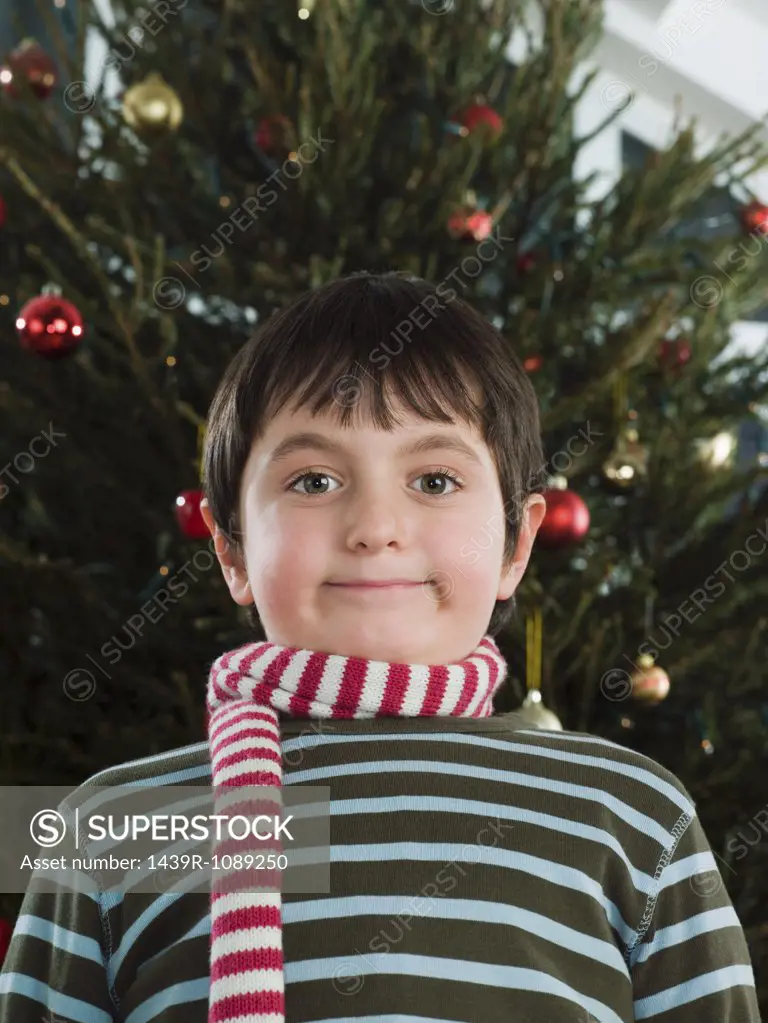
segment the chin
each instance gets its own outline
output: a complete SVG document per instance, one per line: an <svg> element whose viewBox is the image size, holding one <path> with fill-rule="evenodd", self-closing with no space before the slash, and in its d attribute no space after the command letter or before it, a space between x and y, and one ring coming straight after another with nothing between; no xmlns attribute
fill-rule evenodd
<svg viewBox="0 0 768 1023"><path fill-rule="evenodd" d="M338 634L329 641L333 646L333 652L346 656L386 662L417 663L427 663L422 660L424 649L422 637L416 636L412 638L404 636L401 629L391 636L382 636L380 628L375 635L368 636L357 630L351 635Z"/></svg>
<svg viewBox="0 0 768 1023"><path fill-rule="evenodd" d="M381 628L377 628L375 623L371 623L371 627L353 627L351 623L340 623L339 627L330 623L327 627L320 628L318 640L322 640L325 649L344 656L353 656L381 660L386 658L380 655L392 650L394 637L390 637L382 633Z"/></svg>

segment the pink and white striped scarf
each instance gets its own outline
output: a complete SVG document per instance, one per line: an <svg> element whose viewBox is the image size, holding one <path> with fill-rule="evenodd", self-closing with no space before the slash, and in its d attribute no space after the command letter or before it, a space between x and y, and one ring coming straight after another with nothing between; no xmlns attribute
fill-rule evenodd
<svg viewBox="0 0 768 1023"><path fill-rule="evenodd" d="M442 665L402 664L332 654L256 641L221 655L212 665L208 682L207 711L213 795L243 786L282 787L282 761L278 712L297 718L362 719L380 717L487 717L493 714L492 698L506 676L507 665L490 633L465 660ZM211 892L211 922L209 1023L283 1023L285 1016L281 900L277 873L266 880L279 890L227 890L226 878L213 876ZM216 853L232 847L217 845ZM258 841L260 853L268 843Z"/></svg>

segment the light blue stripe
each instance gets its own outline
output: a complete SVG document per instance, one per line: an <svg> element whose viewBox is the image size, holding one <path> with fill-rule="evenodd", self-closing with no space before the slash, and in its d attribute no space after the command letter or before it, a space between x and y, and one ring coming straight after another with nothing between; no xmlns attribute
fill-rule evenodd
<svg viewBox="0 0 768 1023"><path fill-rule="evenodd" d="M424 760L396 760L386 762L386 769L380 761L366 762L352 762L294 772L289 777L287 784L305 784L333 777L345 777L364 774L380 774L385 768L388 775L399 772L449 775L461 778L475 778L483 782L501 782L531 789L554 792L571 798L592 802L601 807L606 807L641 834L651 836L664 848L668 848L672 843L670 832L651 817L643 814L603 789L553 780L524 773L461 763Z"/></svg>
<svg viewBox="0 0 768 1023"><path fill-rule="evenodd" d="M308 748L324 744L351 743L358 745L368 742L396 742L406 739L410 742L450 742L530 755L569 764L579 764L622 776L643 783L655 793L661 793L684 812L693 815L695 808L676 787L657 774L638 766L602 757L583 755L568 750L564 751L520 743L493 739L486 735L477 736L456 732L441 733L355 734L326 734L319 736L303 736L296 739L283 739L281 747L285 750ZM625 755L631 753L623 747L611 743L612 750ZM389 761L381 761L381 770L389 770ZM648 758L642 758L650 763L656 763Z"/></svg>
<svg viewBox="0 0 768 1023"><path fill-rule="evenodd" d="M624 752L628 752L643 759L649 759L638 753L612 741L594 736L589 734L566 731L551 732L547 730L533 729L528 728L524 729L515 729L513 734L533 737L556 738L562 742L568 741L581 742L585 744L609 747L614 749L619 748ZM542 730L545 734L542 737Z"/></svg>
<svg viewBox="0 0 768 1023"><path fill-rule="evenodd" d="M709 933L731 927L742 927L732 905L700 913L680 923L659 929L651 942L639 946L632 958L632 965L643 963L652 955L690 940L702 934Z"/></svg>
<svg viewBox="0 0 768 1023"><path fill-rule="evenodd" d="M171 893L157 898L145 909L123 933L118 947L110 958L108 965L108 972L110 979L110 983L113 983L125 957L144 930L157 919L160 914L170 907L172 903L183 897L182 894Z"/></svg>
<svg viewBox="0 0 768 1023"><path fill-rule="evenodd" d="M162 812L168 815L183 815L197 807L211 808L212 800L211 792L199 793L195 796L164 803L153 808L154 813ZM127 837L113 838L108 834L102 839L86 842L87 856L92 857L98 857L106 855L126 842L131 843ZM138 881L139 873L151 873L150 869L140 872L129 872L124 876L129 877L136 875ZM187 842L190 846L195 843L200 843L201 839L188 839ZM177 848L181 845L180 841L175 847L166 846L164 851L170 853L171 848ZM122 854L130 858L132 850L126 851ZM116 815L119 814L119 806L116 810ZM150 812L148 807L144 812Z"/></svg>
<svg viewBox="0 0 768 1023"><path fill-rule="evenodd" d="M127 890L133 894L135 888L144 880L151 877L153 873L148 858L140 868L124 872L121 880L114 886L103 891L102 896L104 904L113 908L122 902ZM174 887L181 895L192 891L200 885L210 880L210 868L203 867L190 873L177 882L178 888ZM162 854L168 856L182 855L192 853L201 856L205 854L207 859L207 847L203 851L203 845L199 840L191 839L186 841L182 840L171 846L164 847ZM146 892L146 888L141 891Z"/></svg>
<svg viewBox="0 0 768 1023"><path fill-rule="evenodd" d="M204 1001L207 1005L209 997L210 982L208 978L202 978L197 980L171 985L140 1004L125 1019L125 1023L148 1023L152 1020L159 1018L165 1010L178 1005L185 1005L197 1001Z"/></svg>
<svg viewBox="0 0 768 1023"><path fill-rule="evenodd" d="M345 800L332 800L329 804L331 816L417 811L422 812L462 813L485 818L489 815L534 825L599 844L611 849L624 864L637 889L646 893L655 885L654 878L633 866L619 840L608 831L562 817L499 804L454 798L430 796L394 796Z"/></svg>
<svg viewBox="0 0 768 1023"><path fill-rule="evenodd" d="M319 1018L313 1023L465 1023L465 1021L457 1020L449 1020L442 1018L417 1016L405 1014L387 1014L383 1015L372 1015L348 1017Z"/></svg>
<svg viewBox="0 0 768 1023"><path fill-rule="evenodd" d="M699 874L717 872L718 868L712 852L706 851L697 853L667 865L662 874L659 888L660 892L681 881L689 879Z"/></svg>
<svg viewBox="0 0 768 1023"><path fill-rule="evenodd" d="M210 936L211 930L211 926L210 911L203 918L181 937L163 948L159 952L147 959L137 967L137 976L148 966L166 952L184 942L192 940L199 937L205 937Z"/></svg>
<svg viewBox="0 0 768 1023"><path fill-rule="evenodd" d="M522 990L558 996L586 1009L601 1023L626 1023L611 1008L596 1000L587 997L562 981L536 970L446 958L396 953L370 953L363 957L332 957L302 961L285 965L285 983L303 983L318 980L368 976L374 973L421 977L458 983L471 983L510 990Z"/></svg>
<svg viewBox="0 0 768 1023"><path fill-rule="evenodd" d="M515 736L535 737L544 741L554 740L555 744L564 744L568 742L584 746L592 746L604 748L620 753L634 764L636 762L650 765L651 769L655 767L669 776L675 777L655 760L648 756L614 741L602 738L586 733L580 733L565 731L554 731L534 729L515 729ZM682 795L679 790L675 789L678 794L678 799ZM645 770L640 766L639 770ZM688 813L687 807L683 807Z"/></svg>
<svg viewBox="0 0 768 1023"><path fill-rule="evenodd" d="M188 757L198 753L207 753L209 742L205 740L195 744L158 753L145 757L125 762L102 769L88 778L88 784L97 784L96 780L105 775L128 768L144 765L155 764L159 766L166 761L179 757ZM199 767L195 766L184 770L196 771Z"/></svg>
<svg viewBox="0 0 768 1023"><path fill-rule="evenodd" d="M58 887L56 894L63 893L70 897L75 896L89 898L97 907L100 900L100 893L97 882L92 875L82 870L70 867L58 868L49 865L48 867L41 867L35 868L28 883L28 887L32 887L34 881L45 880Z"/></svg>
<svg viewBox="0 0 768 1023"><path fill-rule="evenodd" d="M426 918L445 920L461 920L515 927L529 934L535 934L547 941L611 967L629 979L628 968L616 945L593 937L534 912L489 901L442 898L428 900L434 904L427 912L414 911L415 896L355 896L286 903L282 905L284 925L342 917L348 919L361 916L378 915L389 917Z"/></svg>
<svg viewBox="0 0 768 1023"><path fill-rule="evenodd" d="M457 919L519 927L530 933L537 933L546 940L610 966L629 979L629 974L623 958L615 945L589 936L537 914L500 904L485 901L448 899L430 900L435 903L434 911L422 913L413 911L414 895L402 896L354 896L311 900L300 902L282 902L282 916L284 928L314 920L343 919L348 920L354 917L376 915L391 917L431 917L435 919ZM156 959L170 949L183 942L211 935L210 913L206 913L188 932L139 966L137 975Z"/></svg>
<svg viewBox="0 0 768 1023"><path fill-rule="evenodd" d="M122 880L112 887L103 891L101 900L102 914L107 914L122 904L128 890L133 894L132 885L127 884L128 879L135 881L137 885L142 877L149 877L152 873L147 860L145 866L139 870L127 871ZM165 899L174 899L186 894L202 894L195 891L200 885L208 884L207 892L210 893L210 868L204 867L188 874L177 882L173 892L162 893ZM199 855L202 844L197 840L179 841L173 846L166 847L163 851L168 856L186 852L197 847ZM141 893L145 893L147 889L143 889ZM321 857L321 862L327 861Z"/></svg>
<svg viewBox="0 0 768 1023"><path fill-rule="evenodd" d="M546 864L549 870L570 870L543 858L529 857L515 850L505 850L473 843L457 844L448 843L406 842L385 843L379 842L370 844L338 845L330 847L330 862L359 862L408 859L451 863L455 858L477 864L496 865L516 868L530 859L541 865ZM636 889L646 896L655 890L656 882L652 876L630 867ZM479 860L469 856L467 850L480 850ZM574 871L581 879L589 876L580 871ZM584 891L583 882L574 886L580 891ZM598 883L589 878L593 885Z"/></svg>
<svg viewBox="0 0 768 1023"><path fill-rule="evenodd" d="M104 960L100 943L94 939L83 936L52 922L34 915L25 913L18 917L14 930L14 935L29 935L34 937L66 952L97 963L103 966Z"/></svg>
<svg viewBox="0 0 768 1023"><path fill-rule="evenodd" d="M740 986L754 988L754 978L751 967L744 965L733 965L703 975L681 984L634 1002L634 1014L636 1020L646 1019L664 1012L671 1011L682 1006L716 993Z"/></svg>
<svg viewBox="0 0 768 1023"><path fill-rule="evenodd" d="M100 783L99 792L77 804L81 818L90 815L101 806L119 797L123 789L147 788L171 785L196 779L202 779L201 785L210 784L212 778L210 764L204 765L143 779L116 784ZM83 797L94 782L91 778L65 799L62 804L74 814L74 801L75 796Z"/></svg>
<svg viewBox="0 0 768 1023"><path fill-rule="evenodd" d="M476 859L467 855L467 849L480 849L483 854L483 862L520 871L570 890L590 896L601 905L610 924L628 945L635 937L636 930L628 927L614 903L606 896L599 882L580 870L558 864L548 860L512 850L501 850L493 847L432 843L411 843L402 842L347 846L331 846L330 862L426 861L443 863L445 868L456 862L478 863Z"/></svg>
<svg viewBox="0 0 768 1023"><path fill-rule="evenodd" d="M77 1023L114 1023L112 1012L107 1012L82 1000L56 992L49 985L18 973L7 973L0 975L0 995L15 994L29 998L55 1014Z"/></svg>

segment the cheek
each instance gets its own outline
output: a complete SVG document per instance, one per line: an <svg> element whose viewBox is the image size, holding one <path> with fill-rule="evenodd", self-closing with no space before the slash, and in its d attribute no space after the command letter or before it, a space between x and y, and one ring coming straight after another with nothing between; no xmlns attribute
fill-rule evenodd
<svg viewBox="0 0 768 1023"><path fill-rule="evenodd" d="M506 524L501 509L492 504L484 503L453 521L446 520L440 531L430 531L425 535L426 549L431 550L435 565L455 578L470 595L497 583L503 556Z"/></svg>
<svg viewBox="0 0 768 1023"><path fill-rule="evenodd" d="M271 600L271 591L279 589L281 596L293 593L325 576L328 541L323 539L310 516L304 516L299 520L289 514L263 516L251 527L248 565L249 577L254 588Z"/></svg>

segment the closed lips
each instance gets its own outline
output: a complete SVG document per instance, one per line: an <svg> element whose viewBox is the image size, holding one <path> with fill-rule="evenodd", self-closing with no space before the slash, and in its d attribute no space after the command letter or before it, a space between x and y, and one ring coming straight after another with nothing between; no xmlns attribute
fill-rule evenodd
<svg viewBox="0 0 768 1023"><path fill-rule="evenodd" d="M413 586L420 585L420 583L409 580L396 579L394 580L368 581L364 580L355 581L333 582L329 585L346 586L376 587L399 586Z"/></svg>

